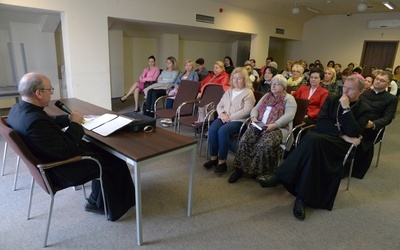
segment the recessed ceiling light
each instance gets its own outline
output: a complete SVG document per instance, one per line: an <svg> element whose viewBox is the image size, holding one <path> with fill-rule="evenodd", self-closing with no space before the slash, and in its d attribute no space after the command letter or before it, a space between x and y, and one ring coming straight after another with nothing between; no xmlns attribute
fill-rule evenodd
<svg viewBox="0 0 400 250"><path fill-rule="evenodd" d="M388 1L385 1L381 3L384 4L388 9L393 10L394 8L392 4Z"/></svg>

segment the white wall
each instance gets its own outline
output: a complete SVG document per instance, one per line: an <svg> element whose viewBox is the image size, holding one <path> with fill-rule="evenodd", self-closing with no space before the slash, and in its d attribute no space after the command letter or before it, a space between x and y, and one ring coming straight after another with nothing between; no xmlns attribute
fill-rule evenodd
<svg viewBox="0 0 400 250"><path fill-rule="evenodd" d="M124 54L123 41L123 32L118 30L110 30L109 33L110 60L110 71L111 77L110 81L111 89L111 97L121 97L124 92L124 59L123 52Z"/></svg>
<svg viewBox="0 0 400 250"><path fill-rule="evenodd" d="M187 0L184 5L181 0L161 0L143 1L121 0L117 1L101 0L72 1L68 0L44 0L40 1L22 0L2 0L3 4L57 11L61 12L61 19L65 60L65 70L69 97L75 97L106 108L111 108L110 67L108 40L108 17L125 18L135 20L183 25L241 32L254 34L251 49L251 57L259 61L265 60L265 56L268 52L269 35L274 33L276 27L283 28L287 31L283 37L291 39L300 39L303 24L281 18L273 18L265 17L259 13L248 11L219 3L206 1L202 1L200 5L197 0ZM196 13L215 16L216 20L215 24L197 23L194 17ZM225 9L223 13L218 13L221 7ZM158 58L159 62L166 59Z"/></svg>
<svg viewBox="0 0 400 250"><path fill-rule="evenodd" d="M324 66L329 60L333 60L337 63L341 63L343 69L352 61L357 67L360 63L364 41L399 41L400 37L400 29L367 29L368 20L391 19L399 18L398 13L386 13L384 14L372 14L366 15L354 14L350 16L343 15L319 16L304 24L303 40L299 41L286 41L285 54L281 55L287 60L298 60L302 58L312 63L316 59L320 59ZM398 49L394 65L400 65L400 49Z"/></svg>

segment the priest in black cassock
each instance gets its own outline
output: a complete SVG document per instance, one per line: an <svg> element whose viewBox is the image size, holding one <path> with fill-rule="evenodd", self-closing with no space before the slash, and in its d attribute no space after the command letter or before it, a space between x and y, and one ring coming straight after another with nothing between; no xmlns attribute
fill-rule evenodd
<svg viewBox="0 0 400 250"><path fill-rule="evenodd" d="M352 176L361 179L363 179L371 164L374 153L374 141L380 129L385 127L391 123L395 116L397 108L398 101L397 97L386 91L386 89L392 80L393 76L391 72L387 71L379 71L376 76L373 83L373 88L365 91L360 97L360 99L371 107L371 116L365 129L362 134L363 138L361 145L357 148L354 161Z"/></svg>
<svg viewBox="0 0 400 250"><path fill-rule="evenodd" d="M27 73L21 79L18 85L18 89L22 100L11 108L6 123L17 132L35 156L44 163L64 160L79 155L91 155L102 163L102 177L108 217L111 221L117 220L135 205L135 188L128 168L125 162L105 151L83 140L84 132L82 126L83 116L73 109L71 114L51 117L44 111L44 107L48 105L54 90L48 77L39 73ZM47 171L51 182L60 190L66 187L79 185L100 176L100 170L93 161L83 161L64 165ZM85 206L85 211L101 214L105 213L102 193L99 180L92 180L92 191ZM61 129L68 127L65 131Z"/></svg>
<svg viewBox="0 0 400 250"><path fill-rule="evenodd" d="M296 199L293 211L295 217L301 220L305 220L305 205L317 208L331 210L339 187L343 168L342 163L345 155L352 143L357 146L360 142L359 137L368 122L370 118L370 107L358 98L364 90L364 78L360 75L352 75L346 79L343 88L343 92L342 96L329 96L326 100L322 108L319 113L316 125L312 131L308 132L299 145L278 168L274 174L257 178L262 187L276 186L280 182L292 195L296 196Z"/></svg>

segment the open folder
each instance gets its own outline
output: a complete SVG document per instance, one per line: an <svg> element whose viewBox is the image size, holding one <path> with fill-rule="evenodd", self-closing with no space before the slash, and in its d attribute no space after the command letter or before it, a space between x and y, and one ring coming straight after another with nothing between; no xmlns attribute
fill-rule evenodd
<svg viewBox="0 0 400 250"><path fill-rule="evenodd" d="M99 134L103 136L107 136L119 129L125 126L134 121L134 119L119 115L107 113L93 119L89 119L85 118L85 124L83 124L83 127L94 132Z"/></svg>

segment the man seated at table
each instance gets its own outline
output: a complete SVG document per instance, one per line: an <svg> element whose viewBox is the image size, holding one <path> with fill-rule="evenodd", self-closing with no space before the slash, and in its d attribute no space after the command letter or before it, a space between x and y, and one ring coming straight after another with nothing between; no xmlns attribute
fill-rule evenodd
<svg viewBox="0 0 400 250"><path fill-rule="evenodd" d="M49 78L39 73L28 73L22 77L18 85L18 89L22 100L11 108L7 120L8 125L14 129L22 138L34 155L44 163L63 160L79 155L89 155L99 160L102 165L103 172L102 177L108 214L108 218L112 221L118 220L123 215L135 204L135 195L133 182L128 168L125 162L93 145L82 140L84 133L82 126L83 116L74 110L69 115L62 115L53 117L46 114L43 109L49 102L54 89L51 85ZM65 187L98 177L100 172L97 164L89 160L70 164L48 170L51 181ZM103 200L99 181L95 179L92 183L92 191L85 206L86 211L104 214ZM61 130L68 126L65 132Z"/></svg>
<svg viewBox="0 0 400 250"><path fill-rule="evenodd" d="M263 187L268 187L275 186L280 182L292 195L296 196L293 212L294 216L301 220L305 220L305 205L330 210L332 209L339 186L343 169L342 164L345 155L351 144L357 145L360 143L359 136L365 127L370 117L370 107L358 98L364 89L364 78L360 75L354 75L347 78L344 84L342 96L328 96L322 108L319 113L316 125L312 131L308 132L299 145L278 168L272 175L264 176L257 179Z"/></svg>

